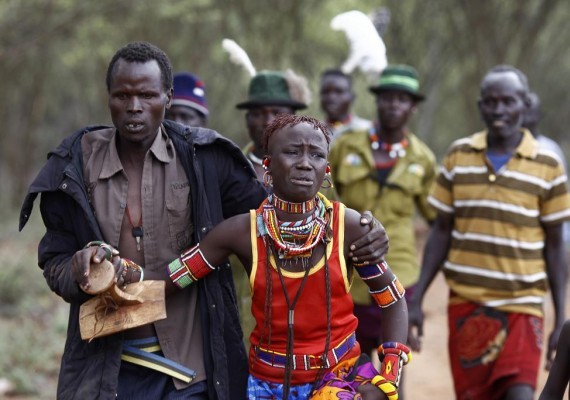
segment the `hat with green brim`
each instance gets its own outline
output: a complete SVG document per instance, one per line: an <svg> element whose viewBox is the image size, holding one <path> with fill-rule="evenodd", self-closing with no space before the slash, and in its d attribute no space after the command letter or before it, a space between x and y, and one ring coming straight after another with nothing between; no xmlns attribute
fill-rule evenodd
<svg viewBox="0 0 570 400"><path fill-rule="evenodd" d="M284 73L277 71L261 71L250 80L247 100L236 105L237 109L248 109L263 106L286 106L296 110L308 108L306 104L293 98L289 84Z"/></svg>
<svg viewBox="0 0 570 400"><path fill-rule="evenodd" d="M418 73L413 67L405 65L388 65L383 71L376 85L369 87L369 89L372 93L377 94L384 91L393 90L403 91L409 94L417 101L421 101L425 99L425 96L419 92L419 84Z"/></svg>

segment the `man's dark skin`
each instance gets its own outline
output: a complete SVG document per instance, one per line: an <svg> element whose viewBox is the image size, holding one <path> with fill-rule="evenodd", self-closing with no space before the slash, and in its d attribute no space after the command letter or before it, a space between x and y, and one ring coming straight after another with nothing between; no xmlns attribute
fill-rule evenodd
<svg viewBox="0 0 570 400"><path fill-rule="evenodd" d="M181 105L172 105L166 112L165 119L172 120L186 126L193 127L207 127L207 117L198 111L190 107L185 106Z"/></svg>
<svg viewBox="0 0 570 400"><path fill-rule="evenodd" d="M129 62L119 58L114 68L108 96L108 104L113 123L118 132L117 147L119 157L129 180L127 202L129 213L133 221L139 221L142 212L141 199L141 184L145 157L155 139L165 115L165 111L170 105L173 92L164 88L158 63L154 60L145 63ZM73 273L77 282L84 287L88 286L89 263L93 256L95 262L101 261L105 253L97 252L95 246L76 252L72 260ZM126 217L122 223L119 243L120 255L144 266L144 248L137 250L136 242L132 240L132 227ZM157 335L152 324L125 331L125 338L129 339L149 337ZM115 257L113 261L117 274L119 287L123 284L121 273L123 267L119 265L119 258Z"/></svg>
<svg viewBox="0 0 570 400"><path fill-rule="evenodd" d="M416 109L416 102L413 96L404 91L396 90L388 90L379 92L376 96L377 115L380 127L377 127L378 131L378 137L382 142L391 144L400 142L404 139L408 120L412 116ZM394 160L387 151L380 148L372 151L376 163L384 164Z"/></svg>
<svg viewBox="0 0 570 400"><path fill-rule="evenodd" d="M481 116L488 130L488 150L498 154L512 154L519 144L522 138L521 128L524 114L529 106L527 91L519 76L513 70L487 73L481 84L481 98L477 101ZM413 350L420 352L424 317L421 307L425 293L446 259L450 246L454 220L453 215L438 213L426 243L420 278L415 291L409 303L410 341ZM546 354L547 366L551 363L565 317L564 301L565 297L566 269L559 266L567 266L562 244L562 223L544 227L545 239L544 258L555 311L555 327L550 335ZM504 397L505 400L532 400L534 395L532 388L527 385L515 385L508 389Z"/></svg>
<svg viewBox="0 0 570 400"><path fill-rule="evenodd" d="M352 104L355 98L355 96L352 90L351 84L347 78L340 75L329 74L323 76L321 79L320 94L320 101L321 107L327 118L327 123L332 123L345 121L349 117Z"/></svg>
<svg viewBox="0 0 570 400"><path fill-rule="evenodd" d="M553 361L552 369L551 368L546 382L538 400L561 400L563 397L565 392L568 387L570 374L570 320L567 320L563 326L559 341L557 345L556 356Z"/></svg>
<svg viewBox="0 0 570 400"><path fill-rule="evenodd" d="M277 115L283 113L290 114L294 114L295 110L289 106L277 105L269 105L258 106L250 108L245 115L246 124L249 135L254 145L252 152L257 158L262 159L264 155L262 139L265 128ZM254 163L253 166L259 181L263 181L263 176L265 171L262 166Z"/></svg>

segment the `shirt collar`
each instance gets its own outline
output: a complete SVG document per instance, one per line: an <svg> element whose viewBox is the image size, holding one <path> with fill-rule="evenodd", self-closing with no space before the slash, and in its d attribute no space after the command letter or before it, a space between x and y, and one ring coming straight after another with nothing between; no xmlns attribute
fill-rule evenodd
<svg viewBox="0 0 570 400"><path fill-rule="evenodd" d="M107 153L105 155L102 170L101 168L100 179L107 179L119 172L123 170L123 167L118 154L116 141L117 135L116 129L110 141ZM173 149L170 141L162 125L161 125L153 143L149 150L156 158L158 160L165 163L169 163L173 157Z"/></svg>
<svg viewBox="0 0 570 400"><path fill-rule="evenodd" d="M159 133L151 146L150 151L158 160L164 163L169 163L173 158L173 147L171 142L162 124L159 129Z"/></svg>
<svg viewBox="0 0 570 400"><path fill-rule="evenodd" d="M530 132L526 128L521 128L522 134L523 132L523 137L515 152L522 157L529 158L535 158L537 154L538 147L536 141ZM488 131L486 130L481 132L475 133L472 137L470 144L472 148L483 151L487 149L487 143Z"/></svg>

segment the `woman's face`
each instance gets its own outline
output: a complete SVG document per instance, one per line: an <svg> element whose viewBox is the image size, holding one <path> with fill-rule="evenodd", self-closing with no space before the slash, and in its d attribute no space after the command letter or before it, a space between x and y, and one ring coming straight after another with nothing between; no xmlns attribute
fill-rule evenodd
<svg viewBox="0 0 570 400"><path fill-rule="evenodd" d="M314 198L320 189L326 173L328 149L328 144L323 133L315 129L309 123L303 123L293 126L287 126L276 132L269 138L268 151L269 165L268 169L273 179L273 190L278 197L291 202L302 202Z"/></svg>

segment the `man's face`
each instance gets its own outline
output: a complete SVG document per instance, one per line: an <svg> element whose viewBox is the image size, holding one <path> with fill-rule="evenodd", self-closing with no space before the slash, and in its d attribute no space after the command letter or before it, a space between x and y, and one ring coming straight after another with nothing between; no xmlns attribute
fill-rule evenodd
<svg viewBox="0 0 570 400"><path fill-rule="evenodd" d="M192 108L181 105L172 105L166 112L165 118L179 123L186 126L193 127L206 127L206 119L201 113L196 110Z"/></svg>
<svg viewBox="0 0 570 400"><path fill-rule="evenodd" d="M497 72L487 75L482 83L481 97L478 103L480 114L490 134L504 139L519 133L523 120L524 113L527 111L528 105L524 87L518 76L513 72L507 71L505 72Z"/></svg>
<svg viewBox="0 0 570 400"><path fill-rule="evenodd" d="M269 169L273 179L273 189L275 194L282 199L293 202L301 202L309 200L314 197L319 190L325 175L327 164L328 146L323 133L313 128L311 124L303 123L292 127L288 126L274 133L269 139L268 147Z"/></svg>
<svg viewBox="0 0 570 400"><path fill-rule="evenodd" d="M170 106L172 90L165 91L161 81L161 72L158 63L154 60L143 63L130 62L120 59L115 65L108 96L108 103L113 123L117 129L121 138L127 141L147 144L153 142L164 117L165 109Z"/></svg>
<svg viewBox="0 0 570 400"><path fill-rule="evenodd" d="M396 90L388 90L377 93L376 100L378 119L382 128L393 130L400 130L405 127L409 119L415 110L415 102L412 96L404 91Z"/></svg>
<svg viewBox="0 0 570 400"><path fill-rule="evenodd" d="M293 114L294 110L290 107L284 106L273 106L270 105L266 106L250 108L246 114L246 123L249 135L254 144L256 149L263 149L263 144L262 140L264 131L267 125L279 114Z"/></svg>
<svg viewBox="0 0 570 400"><path fill-rule="evenodd" d="M328 119L332 121L341 121L349 114L352 103L354 99L354 95L351 89L349 81L345 78L341 76L329 75L325 75L321 81L320 96L321 107L327 116Z"/></svg>

